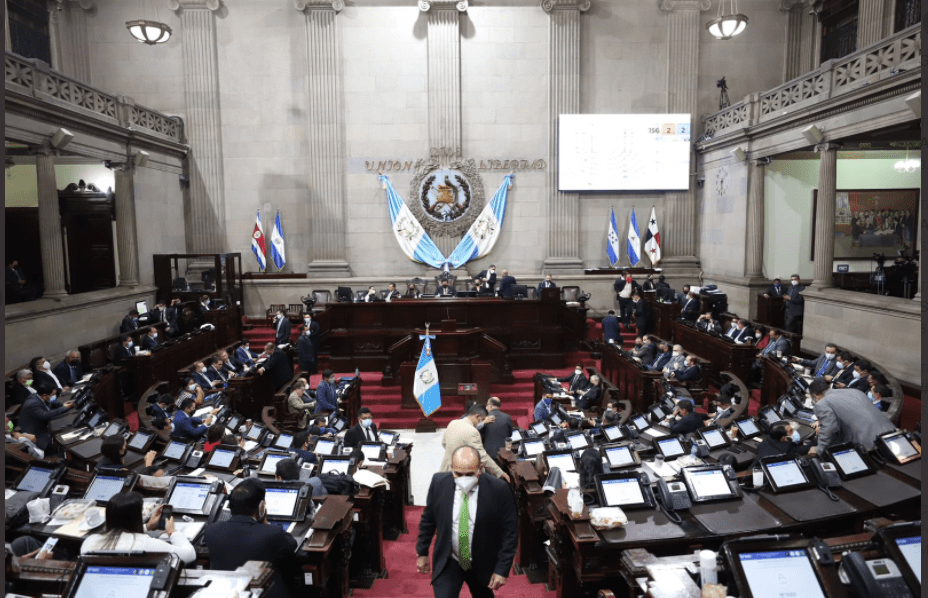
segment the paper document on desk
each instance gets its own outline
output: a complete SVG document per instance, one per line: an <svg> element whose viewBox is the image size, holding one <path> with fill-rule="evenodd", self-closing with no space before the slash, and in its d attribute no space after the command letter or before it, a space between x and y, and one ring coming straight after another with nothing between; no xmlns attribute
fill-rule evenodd
<svg viewBox="0 0 928 598"><path fill-rule="evenodd" d="M659 467L652 461L643 463L643 465L656 475L662 478L672 478L679 472L671 466L670 462L666 461Z"/></svg>
<svg viewBox="0 0 928 598"><path fill-rule="evenodd" d="M193 541L205 526L206 522L190 522L180 521L175 517L174 527L176 532L179 532L191 542Z"/></svg>
<svg viewBox="0 0 928 598"><path fill-rule="evenodd" d="M564 483L568 488L573 487L580 487L580 477L579 473L575 472L565 471L561 471L561 475Z"/></svg>
<svg viewBox="0 0 928 598"><path fill-rule="evenodd" d="M358 469L353 476L354 481L358 483L359 485L371 488L384 487L389 490L389 484L385 478L371 471L364 469Z"/></svg>

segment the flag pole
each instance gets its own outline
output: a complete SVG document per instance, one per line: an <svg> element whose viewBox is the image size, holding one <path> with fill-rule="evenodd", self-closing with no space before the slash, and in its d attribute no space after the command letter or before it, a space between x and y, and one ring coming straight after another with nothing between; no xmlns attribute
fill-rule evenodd
<svg viewBox="0 0 928 598"><path fill-rule="evenodd" d="M275 221L274 225L274 229L278 228L277 227L277 223L279 220L279 209L277 209ZM276 260L275 262L275 266L277 270L278 274L279 273L281 272L281 268L276 265ZM282 235L282 230L279 230L278 233ZM272 243L273 245L273 241L272 239ZM272 233L273 235L273 230Z"/></svg>
<svg viewBox="0 0 928 598"><path fill-rule="evenodd" d="M429 417L431 416L425 414L425 409L420 401L419 405L422 412L423 416L417 424L415 428L415 433L434 433L437 429L437 423ZM430 322L425 322L425 337L423 345L423 351L425 350L425 346L429 341L430 335L429 330L430 326ZM437 370L437 362L435 365Z"/></svg>

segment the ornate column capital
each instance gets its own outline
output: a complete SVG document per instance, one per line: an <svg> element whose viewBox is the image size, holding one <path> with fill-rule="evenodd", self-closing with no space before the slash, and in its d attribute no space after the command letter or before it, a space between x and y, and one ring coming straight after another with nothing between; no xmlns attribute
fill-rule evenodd
<svg viewBox="0 0 928 598"><path fill-rule="evenodd" d="M297 11L302 12L308 9L311 10L334 10L335 12L339 12L345 8L345 4L343 0L294 0L294 5Z"/></svg>
<svg viewBox="0 0 928 598"><path fill-rule="evenodd" d="M28 149L28 154L37 156L40 155L47 157L56 157L60 155L59 151L50 145L50 138L43 145L33 146Z"/></svg>
<svg viewBox="0 0 928 598"><path fill-rule="evenodd" d="M465 12L469 7L469 0L418 0L418 6L421 12L427 12L434 7L437 10L456 10L459 12Z"/></svg>
<svg viewBox="0 0 928 598"><path fill-rule="evenodd" d="M198 10L207 9L211 11L217 11L221 5L221 0L168 0L168 5L171 10L177 11L181 9L189 9Z"/></svg>
<svg viewBox="0 0 928 598"><path fill-rule="evenodd" d="M677 10L704 11L709 10L711 4L711 0L662 0L660 7L664 12L673 12Z"/></svg>
<svg viewBox="0 0 928 598"><path fill-rule="evenodd" d="M809 4L808 0L780 0L779 5L779 10L785 12L789 12L795 10L800 10Z"/></svg>
<svg viewBox="0 0 928 598"><path fill-rule="evenodd" d="M826 142L816 145L813 150L816 152L838 151L844 147L840 144L832 142Z"/></svg>
<svg viewBox="0 0 928 598"><path fill-rule="evenodd" d="M591 7L591 0L542 0L541 7L546 13L550 13L556 10L568 10L575 9L584 12L588 11Z"/></svg>
<svg viewBox="0 0 928 598"><path fill-rule="evenodd" d="M771 161L767 158L758 158L756 159L751 159L747 161L750 166L757 167L762 167L767 165Z"/></svg>

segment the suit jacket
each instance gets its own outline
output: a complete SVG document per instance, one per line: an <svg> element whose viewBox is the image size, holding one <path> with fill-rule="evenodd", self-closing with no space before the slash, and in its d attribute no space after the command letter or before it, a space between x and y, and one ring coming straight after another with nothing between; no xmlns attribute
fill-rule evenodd
<svg viewBox="0 0 928 598"><path fill-rule="evenodd" d="M187 413L178 409L173 418L174 428L172 435L184 440L197 442L202 439L206 434L207 428L199 418L189 416Z"/></svg>
<svg viewBox="0 0 928 598"><path fill-rule="evenodd" d="M316 350L313 341L309 335L304 333L299 335L297 342L298 363L301 372L314 372L316 368Z"/></svg>
<svg viewBox="0 0 928 598"><path fill-rule="evenodd" d="M573 392L577 390L585 390L589 385L589 380L584 374L576 375L573 371L571 373L563 377L555 378L559 382L569 382L569 392Z"/></svg>
<svg viewBox="0 0 928 598"><path fill-rule="evenodd" d="M274 352L269 356L262 366L265 370L263 375L267 376L269 381L276 392L293 377L293 373L292 366L283 351L275 348Z"/></svg>
<svg viewBox="0 0 928 598"><path fill-rule="evenodd" d="M876 436L894 430L895 426L890 421L871 401L863 392L853 389L829 389L823 399L814 404L813 410L819 421L818 444L819 450L832 445L848 442L859 443L868 451L872 449Z"/></svg>
<svg viewBox="0 0 928 598"><path fill-rule="evenodd" d="M17 285L20 280L24 280L20 270L18 269L11 268L8 266L5 271L5 277L6 283L13 285Z"/></svg>
<svg viewBox="0 0 928 598"><path fill-rule="evenodd" d="M685 368L685 356L681 353L678 357L673 357L671 351L671 357L665 366L665 368L672 372ZM670 375L665 373L664 377L666 378Z"/></svg>
<svg viewBox="0 0 928 598"><path fill-rule="evenodd" d="M618 278L614 284L614 290L618 298L619 294L623 291L627 283L624 278ZM637 291L641 293L642 289L638 282L633 279L631 285L632 283L632 292L629 296Z"/></svg>
<svg viewBox="0 0 928 598"><path fill-rule="evenodd" d="M152 310L151 314L155 322L167 322L167 331L168 336L176 336L179 331L177 319L177 307L166 307L163 311L156 309Z"/></svg>
<svg viewBox="0 0 928 598"><path fill-rule="evenodd" d="M123 345L119 344L116 348L114 352L114 365L121 365L122 361L126 358L131 356L132 354L131 350L127 348Z"/></svg>
<svg viewBox="0 0 928 598"><path fill-rule="evenodd" d="M618 318L615 316L610 316L608 315L602 319L602 326L604 337L604 342L608 343L611 340L621 344L621 337L620 324Z"/></svg>
<svg viewBox="0 0 928 598"><path fill-rule="evenodd" d="M138 324L128 315L123 318L119 330L120 334L123 334L131 332L139 328Z"/></svg>
<svg viewBox="0 0 928 598"><path fill-rule="evenodd" d="M771 298L776 297L782 297L785 293L785 287L781 284L778 288L772 285L766 289L765 294L769 295Z"/></svg>
<svg viewBox="0 0 928 598"><path fill-rule="evenodd" d="M204 539L209 550L211 569L231 571L241 566L248 560L269 561L274 569L274 582L267 594L268 598L283 598L289 596L279 569L281 563L292 559L297 546L296 539L279 526L272 524L260 524L254 518L243 515L234 515L228 520L207 525L204 534Z"/></svg>
<svg viewBox="0 0 928 598"><path fill-rule="evenodd" d="M206 369L207 374L202 374L199 372L195 372L191 373L191 377L204 391L208 391L212 388L212 384L213 378L209 378L209 368Z"/></svg>
<svg viewBox="0 0 928 598"><path fill-rule="evenodd" d="M587 410L594 407L599 407L602 401L602 397L603 387L601 382L599 385L590 385L583 394L577 397L577 405L582 410Z"/></svg>
<svg viewBox="0 0 928 598"><path fill-rule="evenodd" d="M217 382L223 382L227 381L228 375L223 372L217 370L214 366L211 366L206 369L206 376L210 381Z"/></svg>
<svg viewBox="0 0 928 598"><path fill-rule="evenodd" d="M472 567L480 585L488 585L493 573L508 578L518 545L518 518L515 504L511 491L505 482L483 473L478 480L477 510L471 546ZM416 549L417 555L427 556L433 537L437 534L432 562L432 580L436 579L452 558L453 505L456 487L452 472L434 474L428 491L427 504L422 515Z"/></svg>
<svg viewBox="0 0 928 598"><path fill-rule="evenodd" d="M802 316L804 313L804 297L800 294L806 287L800 284L796 286L789 285L785 294L790 297L790 300L785 301L785 313L786 317Z"/></svg>
<svg viewBox="0 0 928 598"><path fill-rule="evenodd" d="M809 452L810 447L794 443L790 439L776 440L767 435L757 446L757 457L752 464L751 468L758 466L761 459L767 457L787 455L803 456Z"/></svg>
<svg viewBox="0 0 928 598"><path fill-rule="evenodd" d="M847 384L847 388L859 390L865 394L869 389L869 382L866 376L862 376L858 378L853 378L853 374L851 374L851 381Z"/></svg>
<svg viewBox="0 0 928 598"><path fill-rule="evenodd" d="M550 415L551 410L551 406L543 397L536 405L534 411L534 421L539 421L547 419Z"/></svg>
<svg viewBox="0 0 928 598"><path fill-rule="evenodd" d="M292 392L288 397L287 403L288 407L288 412L291 414L301 414L300 420L298 426L301 428L305 428L309 420L310 412L314 409L315 405L314 402L306 403L303 398L302 393Z"/></svg>
<svg viewBox="0 0 928 598"><path fill-rule="evenodd" d="M670 424L669 429L672 434L682 435L694 432L699 429L705 426L702 416L694 412L690 412L679 420L675 420Z"/></svg>
<svg viewBox="0 0 928 598"><path fill-rule="evenodd" d="M849 386L852 381L854 381L853 375L854 369L852 364L846 364L844 368L840 370L836 370L832 383L840 383Z"/></svg>
<svg viewBox="0 0 928 598"><path fill-rule="evenodd" d="M491 458L496 459L499 450L505 446L506 439L510 437L514 426L511 416L497 409L489 412L489 414L495 416L495 421L485 425L483 429L479 431L486 451Z"/></svg>
<svg viewBox="0 0 928 598"><path fill-rule="evenodd" d="M439 286L436 292L436 296L456 296L456 289L449 284L447 287L443 286Z"/></svg>
<svg viewBox="0 0 928 598"><path fill-rule="evenodd" d="M278 345L285 344L290 342L291 326L289 319L287 317L283 317L280 322L278 322L275 328L276 332L276 338L275 343Z"/></svg>
<svg viewBox="0 0 928 598"><path fill-rule="evenodd" d="M36 437L35 445L43 451L47 451L51 444L52 439L49 427L49 421L65 413L68 409L63 406L53 408L36 395L33 395L24 402L19 414L18 424L22 432L32 434Z"/></svg>
<svg viewBox="0 0 928 598"><path fill-rule="evenodd" d="M648 307L646 301L640 298L637 304L633 303L632 307L635 319L639 322L646 322L649 315ZM644 331L638 330L639 334L640 334Z"/></svg>
<svg viewBox="0 0 928 598"><path fill-rule="evenodd" d="M674 378L679 381L687 381L698 380L701 376L701 372L699 366L685 366L678 370Z"/></svg>
<svg viewBox="0 0 928 598"><path fill-rule="evenodd" d="M26 386L14 381L12 384L11 399L13 404L24 404L26 400L35 394L29 390Z"/></svg>
<svg viewBox="0 0 928 598"><path fill-rule="evenodd" d="M402 297L402 295L397 291L393 291L392 293L388 290L382 292L382 298L384 301L391 302Z"/></svg>
<svg viewBox="0 0 928 598"><path fill-rule="evenodd" d="M698 320L697 318L696 325L697 329L703 330L707 332L711 330L721 334L723 333L721 326L717 321L712 321L710 325L710 320Z"/></svg>
<svg viewBox="0 0 928 598"><path fill-rule="evenodd" d="M650 343L642 343L641 347L632 351L632 355L639 358L643 364L648 364L654 361L657 351L657 346L652 342Z"/></svg>
<svg viewBox="0 0 928 598"><path fill-rule="evenodd" d="M827 375L834 375L837 369L836 366L836 357L831 359L826 365L825 353L823 353L813 360L805 359L800 360L800 363L804 366L810 368L811 376L816 377Z"/></svg>
<svg viewBox="0 0 928 598"><path fill-rule="evenodd" d="M254 365L254 359L258 356L255 353L240 346L235 351L235 356L239 362L250 367Z"/></svg>
<svg viewBox="0 0 928 598"><path fill-rule="evenodd" d="M82 380L83 374L81 364L79 361L71 366L67 362L66 360L62 360L52 371L63 385L72 386ZM72 372L72 366L73 368L73 375Z"/></svg>
<svg viewBox="0 0 928 598"><path fill-rule="evenodd" d="M439 471L446 472L451 471L451 458L455 450L462 446L467 445L477 450L487 471L499 478L503 471L490 457L484 448L480 433L469 419L458 419L450 422L443 437L442 444L445 449L445 454Z"/></svg>
<svg viewBox="0 0 928 598"><path fill-rule="evenodd" d="M316 391L316 404L315 413L319 413L323 411L336 411L338 407L335 389L327 382L323 380L319 384Z"/></svg>
<svg viewBox="0 0 928 598"><path fill-rule="evenodd" d="M495 290L495 288L497 281L497 276L495 272L491 273L487 270L483 270L478 273L477 277L486 280L490 288L491 292Z"/></svg>
<svg viewBox="0 0 928 598"><path fill-rule="evenodd" d="M343 444L346 447L354 447L358 446L364 442L369 442L363 427L358 423L351 427L345 434ZM373 435L376 440L380 440L379 439L376 423L372 423L370 428Z"/></svg>
<svg viewBox="0 0 928 598"><path fill-rule="evenodd" d="M33 372L33 385L38 386L42 384L46 384L56 389L68 385L65 381L59 378L57 383L54 377L43 371L37 370Z"/></svg>
<svg viewBox="0 0 928 598"><path fill-rule="evenodd" d="M695 321L698 317L700 306L700 301L697 299L687 299L683 302L683 306L681 312L681 317L690 321Z"/></svg>
<svg viewBox="0 0 928 598"><path fill-rule="evenodd" d="M734 333L732 337L735 342L743 343L747 342L747 339L752 339L756 337L756 333L752 327L746 326L744 329L738 330Z"/></svg>
<svg viewBox="0 0 928 598"><path fill-rule="evenodd" d="M647 364L648 369L658 371L662 370L670 361L672 357L672 351L667 351L657 356L651 363Z"/></svg>
<svg viewBox="0 0 928 598"><path fill-rule="evenodd" d="M502 297L511 297L513 293L512 287L517 284L515 277L511 276L505 276L500 279L499 288L499 295Z"/></svg>
<svg viewBox="0 0 928 598"><path fill-rule="evenodd" d="M542 280L539 284L537 288L537 293L540 297L543 289L548 288L557 288L556 283L552 281L550 282Z"/></svg>
<svg viewBox="0 0 928 598"><path fill-rule="evenodd" d="M771 341L761 352L762 355L767 355L776 356L777 351L781 351L783 355L789 355L791 346L790 341L784 336L780 336L780 338L775 341Z"/></svg>
<svg viewBox="0 0 928 598"><path fill-rule="evenodd" d="M150 351L154 348L159 345L158 341L147 334L141 338L141 345L142 349Z"/></svg>

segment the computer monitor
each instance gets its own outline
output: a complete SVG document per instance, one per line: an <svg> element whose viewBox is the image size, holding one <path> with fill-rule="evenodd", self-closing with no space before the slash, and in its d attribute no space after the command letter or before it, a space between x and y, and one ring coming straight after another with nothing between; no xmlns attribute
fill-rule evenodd
<svg viewBox="0 0 928 598"><path fill-rule="evenodd" d="M293 441L293 435L285 432L281 432L275 440L274 445L275 447L283 449L287 449L291 448Z"/></svg>
<svg viewBox="0 0 928 598"><path fill-rule="evenodd" d="M740 498L740 491L733 488L726 477L721 465L708 466L686 467L682 469L683 479L694 503Z"/></svg>
<svg viewBox="0 0 928 598"><path fill-rule="evenodd" d="M237 433L240 426L244 420L242 415L238 414L233 414L226 423L226 427L233 433Z"/></svg>
<svg viewBox="0 0 928 598"><path fill-rule="evenodd" d="M260 466L258 470L259 474L272 475L276 475L276 467L279 462L285 459L294 458L290 453L283 451L269 450L264 453Z"/></svg>
<svg viewBox="0 0 928 598"><path fill-rule="evenodd" d="M563 472L577 472L577 465L573 457L572 450L566 450L548 451L543 453L545 459L548 465L549 469L555 467L559 469Z"/></svg>
<svg viewBox="0 0 928 598"><path fill-rule="evenodd" d="M183 461L189 448L188 444L184 442L176 440L171 440L162 451L161 456L163 458L172 461Z"/></svg>
<svg viewBox="0 0 928 598"><path fill-rule="evenodd" d="M135 308L140 316L147 314L148 312L147 300L136 301Z"/></svg>
<svg viewBox="0 0 928 598"><path fill-rule="evenodd" d="M321 456L330 455L334 453L337 444L335 440L320 438L315 442L314 452Z"/></svg>
<svg viewBox="0 0 928 598"><path fill-rule="evenodd" d="M638 431L642 432L649 427L649 423L644 415L639 414L632 417L631 421Z"/></svg>
<svg viewBox="0 0 928 598"><path fill-rule="evenodd" d="M668 414L666 413L661 405L652 405L649 409L653 422L658 423L662 421Z"/></svg>
<svg viewBox="0 0 928 598"><path fill-rule="evenodd" d="M771 543L769 549L736 551L740 548L733 548L736 552L732 563L735 570L735 579L743 598L780 598L784 596L801 596L805 598L825 598L826 595L814 567L807 548L799 547L789 549L777 548Z"/></svg>
<svg viewBox="0 0 928 598"><path fill-rule="evenodd" d="M399 433L393 431L387 430L379 430L378 435L383 442L389 446L395 444L399 437Z"/></svg>
<svg viewBox="0 0 928 598"><path fill-rule="evenodd" d="M522 433L518 428L514 428L510 435L510 440L515 443L516 442L521 442L523 438Z"/></svg>
<svg viewBox="0 0 928 598"><path fill-rule="evenodd" d="M232 445L219 445L210 452L208 460L205 467L209 469L217 469L231 472L235 470L239 465L241 454L241 450L238 446Z"/></svg>
<svg viewBox="0 0 928 598"><path fill-rule="evenodd" d="M543 421L536 421L538 422L533 422L530 426L532 430L536 435L541 436L546 435L549 431L547 423Z"/></svg>
<svg viewBox="0 0 928 598"><path fill-rule="evenodd" d="M736 421L735 424L738 428L739 434L743 439L753 439L761 436L762 434L755 421L754 418L748 417Z"/></svg>
<svg viewBox="0 0 928 598"><path fill-rule="evenodd" d="M259 443L267 430L262 424L253 423L251 427L246 431L245 436L246 439L255 441Z"/></svg>
<svg viewBox="0 0 928 598"><path fill-rule="evenodd" d="M90 418L87 423L87 427L93 428L99 425L106 420L106 413L103 411L96 411Z"/></svg>
<svg viewBox="0 0 928 598"><path fill-rule="evenodd" d="M675 436L657 439L655 444L658 451L667 459L674 459L685 454L685 450L679 437Z"/></svg>
<svg viewBox="0 0 928 598"><path fill-rule="evenodd" d="M109 472L95 474L82 498L86 500L93 500L99 503L106 503L117 493L131 491L138 479L137 475L133 473Z"/></svg>
<svg viewBox="0 0 928 598"><path fill-rule="evenodd" d="M621 428L618 424L607 426L602 428L603 433L605 437L608 441L615 441L623 439L625 436Z"/></svg>
<svg viewBox="0 0 928 598"><path fill-rule="evenodd" d="M921 585L921 531L920 522L907 522L882 528L877 532L876 536L881 542L889 556L899 567L902 574L914 595L920 595Z"/></svg>
<svg viewBox="0 0 928 598"><path fill-rule="evenodd" d="M42 462L31 462L14 484L13 488L18 491L36 492L43 497L57 481L59 469L49 464Z"/></svg>
<svg viewBox="0 0 928 598"><path fill-rule="evenodd" d="M121 598L151 598L161 595L167 596L172 594L179 575L180 561L176 555L154 554L147 555L135 554L129 557L120 555L106 556L100 555L81 555L61 597L66 598L107 598L115 595ZM161 590L150 588L160 566L167 575Z"/></svg>
<svg viewBox="0 0 928 598"><path fill-rule="evenodd" d="M812 410L802 409L797 409L793 417L793 418L806 425L811 426L818 421L817 417Z"/></svg>
<svg viewBox="0 0 928 598"><path fill-rule="evenodd" d="M297 481L289 482L269 482L265 484L265 500L268 520L285 521L301 521L305 518L307 503L311 489L307 484Z"/></svg>
<svg viewBox="0 0 928 598"><path fill-rule="evenodd" d="M639 462L637 455L630 447L617 445L615 446L607 446L601 447L601 452L606 458L611 468L619 468L637 465Z"/></svg>
<svg viewBox="0 0 928 598"><path fill-rule="evenodd" d="M350 475L351 463L351 457L347 456L330 456L321 457L319 473L321 474L332 473L342 473L346 475Z"/></svg>
<svg viewBox="0 0 928 598"><path fill-rule="evenodd" d="M595 475L597 493L600 499L600 504L606 507L619 507L623 509L646 508L653 508L655 503L646 482L642 482L639 474L631 472L614 473Z"/></svg>
<svg viewBox="0 0 928 598"><path fill-rule="evenodd" d="M210 498L218 489L218 482L212 482L204 478L199 478L179 476L172 481L167 491L164 503L172 505L175 512L194 515L208 515L212 502Z"/></svg>
<svg viewBox="0 0 928 598"><path fill-rule="evenodd" d="M109 424L102 434L103 437L107 437L122 433L122 431L124 426L121 422L115 421Z"/></svg>
<svg viewBox="0 0 928 598"><path fill-rule="evenodd" d="M778 412L773 408L775 407L769 405L759 409L757 416L765 422L769 428L781 421L783 421Z"/></svg>
<svg viewBox="0 0 928 598"><path fill-rule="evenodd" d="M796 458L792 456L783 455L760 459L760 463L766 477L769 481L774 492L792 491L810 488L813 484L809 480Z"/></svg>
<svg viewBox="0 0 928 598"><path fill-rule="evenodd" d="M364 455L365 460L383 461L385 457L385 446L378 442L365 442L360 445L361 450Z"/></svg>
<svg viewBox="0 0 928 598"><path fill-rule="evenodd" d="M580 450L590 446L589 440L583 432L577 431L566 434L565 437L570 447L574 450Z"/></svg>
<svg viewBox="0 0 928 598"><path fill-rule="evenodd" d="M151 444L154 440L155 435L147 431L139 429L128 442L127 447L128 449L132 449L144 452Z"/></svg>
<svg viewBox="0 0 928 598"><path fill-rule="evenodd" d="M557 410L554 410L550 413L549 418L550 422L556 426L558 426L565 421L562 417Z"/></svg>
<svg viewBox="0 0 928 598"><path fill-rule="evenodd" d="M543 452L546 448L546 442L542 439L526 439L522 444L523 452L526 457L534 457Z"/></svg>
<svg viewBox="0 0 928 598"><path fill-rule="evenodd" d="M900 430L895 431L883 434L877 437L875 444L877 449L888 461L899 465L918 460L921 456L920 449L913 444L904 431Z"/></svg>
<svg viewBox="0 0 928 598"><path fill-rule="evenodd" d="M853 479L869 475L875 473L875 469L869 461L858 449L856 445L848 443L827 447L824 452L827 459L835 464L842 479L846 480Z"/></svg>
<svg viewBox="0 0 928 598"><path fill-rule="evenodd" d="M898 538L894 541L903 557L903 560L911 571L916 577L920 585L921 583L921 535L913 535L908 537Z"/></svg>
<svg viewBox="0 0 928 598"><path fill-rule="evenodd" d="M716 426L710 426L699 430L698 429L698 434L706 443L710 450L716 450L727 447L731 445L731 439L723 430Z"/></svg>

